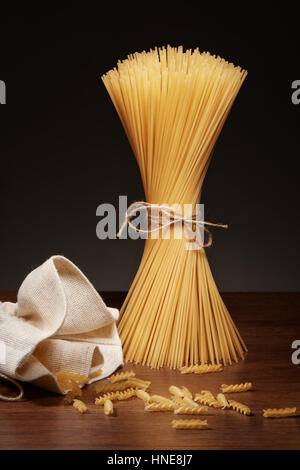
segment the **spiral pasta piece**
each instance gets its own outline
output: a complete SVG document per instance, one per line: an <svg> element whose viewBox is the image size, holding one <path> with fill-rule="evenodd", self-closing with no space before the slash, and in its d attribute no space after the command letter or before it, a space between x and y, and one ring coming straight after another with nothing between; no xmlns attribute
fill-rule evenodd
<svg viewBox="0 0 300 470"><path fill-rule="evenodd" d="M74 399L73 403L73 407L77 410L82 414L86 413L87 409L87 407L83 401L76 399Z"/></svg>
<svg viewBox="0 0 300 470"><path fill-rule="evenodd" d="M193 398L193 395L187 387L183 386L182 385L181 389L185 397L187 397L191 399Z"/></svg>
<svg viewBox="0 0 300 470"><path fill-rule="evenodd" d="M245 392L251 389L252 389L252 383L250 382L246 382L244 383L231 385L223 384L221 385L221 389L222 393L234 393Z"/></svg>
<svg viewBox="0 0 300 470"><path fill-rule="evenodd" d="M173 420L172 423L172 427L176 429L204 429L208 427L207 420L203 420L193 419L187 420L183 419L181 420Z"/></svg>
<svg viewBox="0 0 300 470"><path fill-rule="evenodd" d="M112 401L110 399L106 399L104 403L104 414L108 416L114 414L114 409Z"/></svg>
<svg viewBox="0 0 300 470"><path fill-rule="evenodd" d="M182 398L182 400L184 404L191 407L195 407L199 406L197 402L196 402L190 398L186 396Z"/></svg>
<svg viewBox="0 0 300 470"><path fill-rule="evenodd" d="M245 415L251 415L251 411L249 407L246 405L241 403L234 400L229 400L229 402L230 408L231 408L235 411Z"/></svg>
<svg viewBox="0 0 300 470"><path fill-rule="evenodd" d="M174 414L192 414L199 415L206 414L208 411L208 407L206 406L198 406L194 407L186 406L180 406L174 410Z"/></svg>
<svg viewBox="0 0 300 470"><path fill-rule="evenodd" d="M151 384L151 381L145 381L136 377L132 377L134 378L130 378L125 382L128 388L129 387L136 388L140 389L147 390Z"/></svg>
<svg viewBox="0 0 300 470"><path fill-rule="evenodd" d="M203 395L204 395L212 399L216 399L215 398L211 391L207 390L202 390L200 394Z"/></svg>
<svg viewBox="0 0 300 470"><path fill-rule="evenodd" d="M219 393L217 396L217 400L221 405L223 409L231 408L230 407L230 405L227 399L223 393Z"/></svg>
<svg viewBox="0 0 300 470"><path fill-rule="evenodd" d="M185 366L179 369L182 374L192 374L190 373L198 374L202 374L218 372L222 371L223 369L221 364L214 365L212 364L202 364L204 365L199 365Z"/></svg>
<svg viewBox="0 0 300 470"><path fill-rule="evenodd" d="M173 385L169 387L169 391L171 395L177 396L179 398L183 398L185 395L184 391L179 388L179 387Z"/></svg>
<svg viewBox="0 0 300 470"><path fill-rule="evenodd" d="M153 403L162 403L171 404L169 405L174 404L171 399L168 398L160 395L154 394L156 395L150 395L150 402Z"/></svg>
<svg viewBox="0 0 300 470"><path fill-rule="evenodd" d="M135 372L131 371L127 371L125 372L117 373L110 376L108 380L112 383L114 383L126 380L130 378L135 377Z"/></svg>
<svg viewBox="0 0 300 470"><path fill-rule="evenodd" d="M175 404L171 402L172 403L165 403L159 402L161 403L151 403L145 406L145 411L157 412L162 411L174 411L175 408Z"/></svg>
<svg viewBox="0 0 300 470"><path fill-rule="evenodd" d="M169 386L169 391L173 397L173 398L177 398L180 399L190 406L197 406L197 403L193 402L193 395L187 387L183 386L180 388L176 386Z"/></svg>
<svg viewBox="0 0 300 470"><path fill-rule="evenodd" d="M292 407L294 408L282 408L278 409L274 408L274 409L269 408L265 410L263 410L263 417L266 418L283 418L288 417L295 416L296 411L296 407Z"/></svg>
<svg viewBox="0 0 300 470"><path fill-rule="evenodd" d="M184 399L174 396L173 396L171 400L175 405L176 408L184 406L189 406L182 400Z"/></svg>
<svg viewBox="0 0 300 470"><path fill-rule="evenodd" d="M128 388L132 388L125 382L121 383L117 382L118 383L110 383L100 384L95 387L96 394L97 393L107 393L112 392L123 391Z"/></svg>
<svg viewBox="0 0 300 470"><path fill-rule="evenodd" d="M116 401L116 400L120 401L130 399L128 398L135 397L136 395L136 390L132 388L121 392L113 392L105 394L102 396L98 398L96 398L95 403L97 405L104 405L106 399L107 400Z"/></svg>
<svg viewBox="0 0 300 470"><path fill-rule="evenodd" d="M195 396L194 400L195 402L215 408L220 408L222 407L221 403L217 400L211 392L207 390L204 390L200 393L196 393Z"/></svg>
<svg viewBox="0 0 300 470"><path fill-rule="evenodd" d="M149 403L151 399L150 395L145 391L140 389L139 388L136 392L136 396L142 400L146 403Z"/></svg>

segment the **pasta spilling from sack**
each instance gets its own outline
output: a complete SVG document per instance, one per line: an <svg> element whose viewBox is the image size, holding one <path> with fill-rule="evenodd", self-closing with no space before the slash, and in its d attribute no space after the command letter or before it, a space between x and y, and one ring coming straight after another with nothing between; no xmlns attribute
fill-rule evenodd
<svg viewBox="0 0 300 470"><path fill-rule="evenodd" d="M182 47L174 48L170 46L131 55L101 77L117 111L135 155L141 172L147 203L141 203L148 213L150 208L158 210L158 220L162 204L172 220L172 207L188 208L184 218L191 232L196 215L204 180L215 144L246 75L246 71L206 52L200 53L198 49L183 51ZM165 229L149 229L141 264L121 310L122 317L119 326L124 353L127 360L158 368L165 365L174 368L197 364L230 364L244 357L246 347L217 289L203 248L199 247L207 244L200 233L195 243L182 227L182 217L177 216ZM211 245L211 237L206 224L203 231L209 236L207 245Z"/></svg>

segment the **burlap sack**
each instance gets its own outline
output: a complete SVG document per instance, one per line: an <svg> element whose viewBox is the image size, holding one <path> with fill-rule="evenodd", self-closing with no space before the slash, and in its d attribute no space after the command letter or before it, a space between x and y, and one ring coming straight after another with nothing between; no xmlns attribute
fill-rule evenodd
<svg viewBox="0 0 300 470"><path fill-rule="evenodd" d="M108 308L102 299L88 280L74 264L62 256L54 256L28 275L20 287L16 304L9 302L0 303L0 372L10 377L36 385L61 394L56 378L57 372L66 371L89 375L101 369L102 372L100 376L90 380L90 383L110 375L123 363L122 349L116 326L119 313L117 309Z"/></svg>

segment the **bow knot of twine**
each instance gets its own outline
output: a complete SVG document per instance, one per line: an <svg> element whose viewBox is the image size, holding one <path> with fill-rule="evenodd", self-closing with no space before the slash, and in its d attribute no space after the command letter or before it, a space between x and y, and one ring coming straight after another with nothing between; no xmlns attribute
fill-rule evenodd
<svg viewBox="0 0 300 470"><path fill-rule="evenodd" d="M132 228L135 232L139 232L147 234L153 233L179 223L183 224L190 241L194 239L193 243L198 250L207 247L211 246L213 238L211 233L207 226L210 226L222 228L228 228L228 225L217 223L213 223L199 219L198 215L184 216L183 214L172 207L165 205L154 204L143 201L138 201L131 204L126 211L124 220L117 235L119 239L127 225ZM151 222L151 228L146 230L139 228L131 222L131 219L136 216L137 212L142 212L147 211L148 218ZM202 239L197 236L201 228L205 231L208 236L208 239L206 243L202 242ZM167 217L167 221L162 221L161 216ZM196 227L196 235L193 228ZM150 216L148 213L148 209L150 209Z"/></svg>

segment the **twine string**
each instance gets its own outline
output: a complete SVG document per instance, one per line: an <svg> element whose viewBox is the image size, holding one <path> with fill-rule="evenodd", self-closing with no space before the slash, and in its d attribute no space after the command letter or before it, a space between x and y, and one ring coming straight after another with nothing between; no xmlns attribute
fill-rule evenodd
<svg viewBox="0 0 300 470"><path fill-rule="evenodd" d="M24 390L20 383L13 379L0 372L0 378L4 379L4 380L9 382L15 386L16 386L19 391L19 395L18 395L15 397L11 397L4 395L0 394L0 400L9 401L16 401L20 400L23 396L24 394Z"/></svg>
<svg viewBox="0 0 300 470"><path fill-rule="evenodd" d="M196 230L203 228L209 238L206 243L200 243L197 237L195 241L194 241L199 249L211 246L213 238L211 231L206 227L208 226L222 228L228 228L227 224L214 223L198 219L196 215L184 217L183 213L178 212L173 208L167 205L154 204L143 201L138 201L131 204L126 211L124 220L117 235L118 238L120 238L127 225L132 228L136 232L150 234L174 225L179 222L184 224L185 229L189 234L191 239L196 236L192 226L196 225ZM151 227L146 230L139 228L132 223L131 219L136 216L137 212L148 211L149 208L151 211L150 213ZM168 217L168 222L161 223L161 215L164 215ZM151 210L156 209L156 211Z"/></svg>

